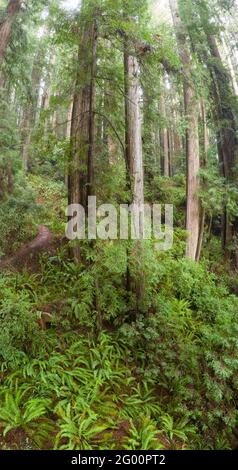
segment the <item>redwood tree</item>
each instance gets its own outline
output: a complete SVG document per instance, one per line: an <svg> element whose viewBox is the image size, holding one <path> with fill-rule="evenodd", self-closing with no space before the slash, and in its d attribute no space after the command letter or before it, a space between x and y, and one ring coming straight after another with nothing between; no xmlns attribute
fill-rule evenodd
<svg viewBox="0 0 238 470"><path fill-rule="evenodd" d="M81 8L82 16L82 20L79 37L78 60L78 65L76 82L73 100L71 135L71 152L69 164L68 179L68 198L69 204L80 204L87 209L88 196L93 195L94 142L95 144L95 104L96 92L95 79L97 60L97 43L98 37L96 20L94 16L95 10L91 8L90 11L86 10L84 3ZM76 260L80 260L78 245L74 250L74 256Z"/></svg>
<svg viewBox="0 0 238 470"><path fill-rule="evenodd" d="M186 142L187 172L187 194L186 217L186 228L188 232L188 237L186 251L186 255L195 261L197 252L199 239L200 225L199 221L200 215L200 205L198 196L200 159L199 154L199 138L198 119L199 107L195 89L195 85L193 82L193 66L189 47L183 25L180 15L177 0L170 0L170 6L176 33L178 48L183 70L184 103L185 113L187 121Z"/></svg>
<svg viewBox="0 0 238 470"><path fill-rule="evenodd" d="M18 12L20 11L23 1L21 0L10 0L6 9L5 19L3 21L0 25L0 65L4 58L7 47L8 47L11 36L12 30L12 25Z"/></svg>

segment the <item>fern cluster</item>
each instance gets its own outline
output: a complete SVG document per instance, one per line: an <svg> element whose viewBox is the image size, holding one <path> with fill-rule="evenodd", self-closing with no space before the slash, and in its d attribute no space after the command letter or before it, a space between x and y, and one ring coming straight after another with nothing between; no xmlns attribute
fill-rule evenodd
<svg viewBox="0 0 238 470"><path fill-rule="evenodd" d="M158 253L151 242L145 243L143 257L135 259L132 244L112 242L97 243L93 249L85 243L81 247L83 262L77 265L68 259L63 249L55 256L46 255L42 257L40 271L34 274L24 271L18 274L6 273L1 276L0 315L2 328L0 333L2 374L0 388L0 427L5 439L16 430L21 430L33 447L63 449L115 449L206 448L229 448L230 436L237 423L237 401L236 397L238 368L237 345L238 324L236 319L238 300L216 276L208 272L205 265L181 259L180 252L184 235L179 231L174 235L182 240L170 253ZM126 288L127 263L130 263L132 275L143 268L145 292L141 314L135 320L131 315L135 306L133 294L129 297ZM50 311L51 321L49 329L41 331L38 318Z"/></svg>
<svg viewBox="0 0 238 470"><path fill-rule="evenodd" d="M159 405L155 390L149 381L143 381L139 384L132 370L132 359L130 351L122 341L118 342L109 334L102 332L97 339L81 337L74 335L63 335L56 351L51 352L48 356L43 355L41 359L28 360L23 367L7 375L3 368L0 395L0 420L4 437L13 430L22 429L34 448L43 448L49 440L51 448L72 450L109 449L142 449L146 450L163 448L162 437L168 447L175 445L181 448L187 444L188 436L196 431L186 423L174 423L171 417L163 415L163 411ZM178 438L177 443L173 442L174 436Z"/></svg>

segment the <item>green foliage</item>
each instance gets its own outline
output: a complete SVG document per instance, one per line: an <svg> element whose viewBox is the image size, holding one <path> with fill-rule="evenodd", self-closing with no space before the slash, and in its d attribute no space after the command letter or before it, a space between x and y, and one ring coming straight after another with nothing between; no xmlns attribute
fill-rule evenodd
<svg viewBox="0 0 238 470"><path fill-rule="evenodd" d="M37 350L37 345L39 346L39 332L34 314L28 296L26 292L21 293L16 291L7 286L4 278L0 278L1 289L0 300L0 319L1 323L0 338L0 357L5 361L10 364L18 363L25 358L27 353L30 354Z"/></svg>
<svg viewBox="0 0 238 470"><path fill-rule="evenodd" d="M24 430L26 434L36 445L41 446L50 433L53 429L49 421L44 419L44 417L49 409L51 404L50 400L41 398L27 398L28 393L31 388L23 385L19 388L17 382L14 391L6 391L1 394L1 402L0 419L1 423L4 428L3 436L5 437L10 431L20 429Z"/></svg>
<svg viewBox="0 0 238 470"><path fill-rule="evenodd" d="M38 225L43 224L47 224L53 233L60 234L64 234L65 226L65 218L66 196L66 189L65 185L61 181L57 181L53 180L46 176L34 175L29 175L29 183L34 191L37 202L37 211L34 215L34 222Z"/></svg>
<svg viewBox="0 0 238 470"><path fill-rule="evenodd" d="M5 198L0 207L0 256L7 254L13 254L15 250L17 250L21 244L29 238L33 237L35 232L34 227L34 220L39 213L35 202L34 193L24 178L18 176L15 181L13 192L12 194Z"/></svg>
<svg viewBox="0 0 238 470"><path fill-rule="evenodd" d="M76 449L79 450L92 450L93 448L97 448L98 443L100 443L100 434L107 430L109 426L106 424L99 424L97 421L97 416L91 416L85 417L84 414L75 416L72 416L70 404L68 404L66 410L62 412L61 418L60 431L57 436L55 444L55 449L72 450ZM66 444L59 444L63 440L67 440Z"/></svg>
<svg viewBox="0 0 238 470"><path fill-rule="evenodd" d="M214 438L212 429L219 429L228 435L237 421L237 413L234 392L236 388L238 369L238 358L236 353L237 343L237 323L236 319L237 305L237 298L228 294L226 288L217 285L215 276L211 275L200 265L184 260L174 262L170 259L164 278L158 287L156 313L149 317L141 317L131 325L123 325L121 330L133 350L137 351L136 355L138 359L138 372L155 381L170 397L168 409L169 414L185 417L199 425L199 430L211 443Z"/></svg>
<svg viewBox="0 0 238 470"><path fill-rule="evenodd" d="M171 443L173 442L174 438L178 438L185 442L188 440L189 436L195 436L196 432L196 428L194 426L190 426L188 425L188 421L186 418L180 420L175 423L173 417L168 414L167 414L161 417L161 423L162 427L165 431Z"/></svg>
<svg viewBox="0 0 238 470"><path fill-rule="evenodd" d="M163 448L158 437L161 432L167 432L162 424L159 429L157 421L161 414L155 393L149 382L144 382L143 387L137 385L137 380L130 369L131 354L124 343L116 341L110 334L103 332L96 339L70 334L61 335L60 342L60 353L53 350L47 355L43 354L37 359L28 359L21 369L16 369L11 373L5 374L0 388L0 401L1 405L0 420L5 437L11 430L22 429L36 446L44 446L46 441L51 442L51 447L57 449L82 450L114 448L135 449L142 448L146 450ZM147 417L141 415L141 408ZM121 436L118 442L117 435Z"/></svg>
<svg viewBox="0 0 238 470"><path fill-rule="evenodd" d="M141 259L139 269L143 269L145 280L144 312L133 323L129 318L128 306L132 309L133 299L128 302L125 287L125 273L128 250L121 243L103 242L93 250L85 244L83 251L84 257L94 262L87 267L68 262L63 253L50 259L42 258L42 272L29 277L26 272L17 276L17 285L13 274L2 279L1 315L5 323L1 333L3 369L14 367L13 372L4 372L0 390L4 411L0 419L4 424L5 433L10 429L22 428L36 446L38 430L44 442L49 442L52 449L88 449L123 448L127 449L194 448L222 448L229 446L230 434L237 421L235 394L238 374L237 341L238 326L236 321L237 301L218 280L215 275L209 274L204 266L182 259L178 249L176 257L168 253L158 253L151 244L144 245L145 257ZM32 307L36 304L41 309L40 305L53 305L55 321L49 331L41 335L32 316ZM30 401L36 399L36 409L41 410L41 399L46 400L43 416L35 414ZM113 329L117 325L122 325L112 333L100 332L103 323ZM10 409L15 404L19 409L13 420ZM40 348L35 336L48 340ZM18 398L18 389L22 393L25 399ZM99 289L95 292L95 278ZM7 389L11 395L5 397ZM23 364L18 371L17 364Z"/></svg>
<svg viewBox="0 0 238 470"><path fill-rule="evenodd" d="M174 224L179 227L184 227L184 209L186 202L186 193L185 180L183 175L178 175L171 178L165 178L161 176L155 177L153 185L150 185L150 188L147 192L147 196L153 203L166 204L173 204L174 208Z"/></svg>
<svg viewBox="0 0 238 470"><path fill-rule="evenodd" d="M141 416L139 422L135 425L131 421L131 425L128 439L125 448L129 450L159 450L164 448L158 438L158 428L156 427L156 423L147 417Z"/></svg>

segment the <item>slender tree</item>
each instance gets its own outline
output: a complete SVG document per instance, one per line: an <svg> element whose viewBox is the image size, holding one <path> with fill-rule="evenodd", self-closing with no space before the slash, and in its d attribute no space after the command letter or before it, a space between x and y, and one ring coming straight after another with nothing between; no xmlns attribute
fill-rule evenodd
<svg viewBox="0 0 238 470"><path fill-rule="evenodd" d="M124 62L125 92L125 138L126 162L128 175L129 187L131 194L131 203L137 206L139 213L139 231L135 226L135 232L141 240L144 236L144 182L143 159L142 140L141 117L140 103L141 95L141 91L139 79L140 73L140 69L137 56L129 53L130 47L127 39L125 39ZM129 265L128 264L127 283L127 287L128 291L132 290L135 294L137 303L136 311L140 311L144 293L144 276L143 272L137 273L132 282L131 274ZM135 246L135 257L139 258L142 254L143 248L140 240L138 240Z"/></svg>
<svg viewBox="0 0 238 470"><path fill-rule="evenodd" d="M169 132L167 124L167 114L166 110L165 93L164 86L161 91L160 100L160 108L161 116L163 120L163 125L161 131L161 145L162 149L163 171L163 176L168 177L169 177L170 173L170 169L169 140Z"/></svg>
<svg viewBox="0 0 238 470"><path fill-rule="evenodd" d="M22 159L24 172L28 170L29 150L31 139L31 132L34 128L36 120L37 114L37 107L39 99L40 93L40 84L42 76L43 60L43 52L40 47L35 56L33 64L31 79L30 91L29 95L30 95L25 107L23 121L21 128L22 128Z"/></svg>

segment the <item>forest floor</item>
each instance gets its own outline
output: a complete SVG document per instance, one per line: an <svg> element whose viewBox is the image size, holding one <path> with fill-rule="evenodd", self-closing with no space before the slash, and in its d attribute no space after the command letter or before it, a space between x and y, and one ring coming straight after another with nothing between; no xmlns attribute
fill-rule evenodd
<svg viewBox="0 0 238 470"><path fill-rule="evenodd" d="M183 256L183 239L175 247L175 254L164 253L158 261L151 246L148 251L147 298L149 314L135 322L127 321L128 298L125 286L127 259L126 245L122 243L100 243L93 248L82 242L85 262L77 265L69 259L64 233L66 201L60 184L35 176L29 179L39 207L34 219L30 219L25 231L26 238L18 244L15 254L6 256L0 263L0 311L2 326L0 333L1 368L0 373L0 449L80 449L173 450L196 448L229 448L229 441L216 436L221 425L220 412L234 414L223 394L224 379L215 381L211 361L215 360L216 367L226 344L228 360L233 360L233 336L237 337L232 314L237 311L237 301L202 264L189 263ZM201 431L201 423L210 430L210 416L204 407L204 397L211 402L211 409L215 408L213 396L203 377L210 377L224 399L217 406L213 433L209 431L210 440L208 444ZM225 312L231 313L224 333L219 327ZM213 331L216 320L220 334L213 344ZM202 361L205 369L199 368Z"/></svg>

